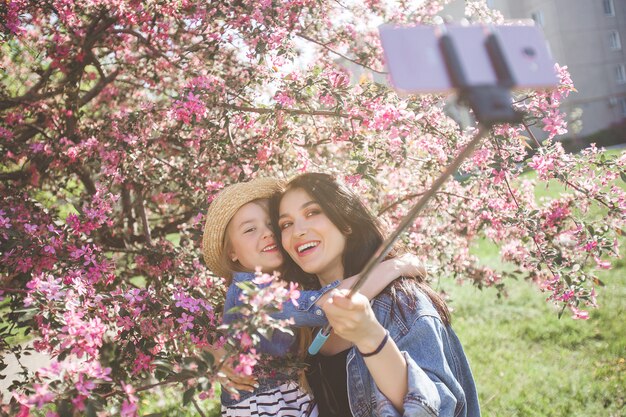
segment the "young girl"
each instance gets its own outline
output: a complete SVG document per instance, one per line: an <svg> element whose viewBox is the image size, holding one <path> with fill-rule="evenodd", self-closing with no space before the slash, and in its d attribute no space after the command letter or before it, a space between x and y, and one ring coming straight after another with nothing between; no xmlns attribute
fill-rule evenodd
<svg viewBox="0 0 626 417"><path fill-rule="evenodd" d="M207 212L203 240L203 253L206 264L214 273L227 279L228 287L225 303L224 324L232 321L233 315L227 313L229 309L237 305L241 291L235 283L254 279L255 268L260 267L263 272L270 273L281 268L283 257L274 238L268 211L268 199L282 187L278 179L260 178L246 183L234 184L221 191L211 204ZM249 392L241 391L238 400L222 390L222 415L231 416L270 415L318 415L317 409L313 406L311 397L295 380L293 376L279 374L273 377L259 380L257 388ZM276 318L293 318L297 326L321 326L327 323L324 313L317 304L326 300L328 291L336 286L347 288L357 277L353 277L341 283L337 280L316 291L303 291L296 306L290 302L283 304L281 312L272 316ZM415 259L407 258L380 264L374 273L381 279L363 288L363 293L372 298L394 279L404 274L412 275L424 272ZM277 356L283 356L295 349L294 336L280 332L274 332L271 340L261 338L261 343L257 351ZM245 388L252 382L232 375L238 389ZM336 338L329 346L337 348L342 342Z"/></svg>
<svg viewBox="0 0 626 417"><path fill-rule="evenodd" d="M336 334L354 345L350 349L334 352L331 356L317 355L308 377L322 416L399 416L479 417L480 412L475 385L470 368L460 343L450 326L449 312L442 298L422 280L402 279L395 282L371 303L358 292L350 299L345 291L336 291L322 306ZM307 273L316 277L322 286L360 270L384 241L376 221L354 193L326 174L303 174L290 182L281 196L273 200L271 210L285 253L285 278L304 277ZM367 281L377 281L376 276Z"/></svg>

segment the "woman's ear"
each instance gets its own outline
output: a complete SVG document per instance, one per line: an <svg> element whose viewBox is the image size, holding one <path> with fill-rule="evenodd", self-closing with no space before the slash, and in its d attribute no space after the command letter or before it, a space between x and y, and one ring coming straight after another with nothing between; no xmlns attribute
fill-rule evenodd
<svg viewBox="0 0 626 417"><path fill-rule="evenodd" d="M348 226L345 233L347 234L345 235L351 235L352 233L352 228L349 226Z"/></svg>
<svg viewBox="0 0 626 417"><path fill-rule="evenodd" d="M238 259L237 255L233 252L231 251L229 254L229 256L232 261L233 262L237 262L238 260Z"/></svg>

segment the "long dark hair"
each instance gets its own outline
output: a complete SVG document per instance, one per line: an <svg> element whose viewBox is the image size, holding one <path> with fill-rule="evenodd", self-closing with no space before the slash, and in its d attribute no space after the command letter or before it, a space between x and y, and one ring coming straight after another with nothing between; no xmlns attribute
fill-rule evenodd
<svg viewBox="0 0 626 417"><path fill-rule="evenodd" d="M301 189L308 193L320 206L324 213L346 238L346 247L344 251L342 261L344 269L344 277L352 276L362 271L367 262L385 240L378 221L364 205L360 198L346 186L337 181L331 175L320 173L305 173L291 180L284 188L283 192L270 199L270 214L276 238L280 241L282 233L278 227L279 208L282 197L288 190ZM428 296L438 311L443 322L448 324L450 320L449 311L442 297L438 294L424 281L424 276L410 279L399 279L387 288L393 298L397 299L397 291L404 292L413 304L416 300L416 289L420 290ZM285 280L298 282L306 288L320 287L316 276L304 272L290 257L280 244L284 259L282 273ZM394 249L390 255L392 257L398 255L398 249Z"/></svg>

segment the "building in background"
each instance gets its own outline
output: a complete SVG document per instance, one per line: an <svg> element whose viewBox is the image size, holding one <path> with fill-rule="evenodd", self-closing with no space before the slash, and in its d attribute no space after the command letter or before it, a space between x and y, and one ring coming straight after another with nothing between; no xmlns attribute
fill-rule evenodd
<svg viewBox="0 0 626 417"><path fill-rule="evenodd" d="M487 0L489 6L501 11L506 19L533 19L543 30L555 60L562 65L567 65L578 93L572 93L562 106L570 116L581 121L580 131L571 128L568 137L586 136L604 129L621 125L624 129L621 136L626 140L626 0Z"/></svg>

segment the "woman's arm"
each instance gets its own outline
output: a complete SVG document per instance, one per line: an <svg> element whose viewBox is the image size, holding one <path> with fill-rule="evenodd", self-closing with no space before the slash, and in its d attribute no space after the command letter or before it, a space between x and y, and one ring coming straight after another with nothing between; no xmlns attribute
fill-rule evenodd
<svg viewBox="0 0 626 417"><path fill-rule="evenodd" d="M414 277L426 277L426 270L421 261L414 254L406 254L400 257L390 259L382 262L374 268L371 274L374 279L368 279L363 285L359 291L370 300L374 298L396 279L403 276ZM327 341L321 348L320 353L328 356L336 354L351 347L352 343L342 338L333 331ZM337 289L350 289L360 276L356 275L345 279L337 286ZM330 292L327 292L318 299L317 304L321 306L330 298Z"/></svg>
<svg viewBox="0 0 626 417"><path fill-rule="evenodd" d="M441 417L452 417L457 415L480 416L475 386L470 369L461 346L453 332L442 323L434 307L424 309L425 314L413 317L405 305L397 305L393 308L399 308L411 318L410 326L397 342L389 338L379 353L362 359L369 372L372 384L371 401L375 402L380 415L399 416L430 417L434 415ZM339 293L330 304L323 306L329 320L337 332L354 343L361 353L371 353L377 349L384 335L380 330L378 322L365 298L357 293L351 301L345 297L345 293ZM357 364L352 363L350 372L359 372ZM404 360L403 364L397 359L398 351ZM404 379L395 378L396 373L404 375ZM390 386L387 376L394 375ZM429 303L425 296L420 304ZM382 318L386 323L392 317ZM458 378L456 372L460 372Z"/></svg>
<svg viewBox="0 0 626 417"><path fill-rule="evenodd" d="M386 330L377 320L367 298L358 292L351 299L347 297L348 290L333 291L333 296L322 306L336 334L342 338L354 344L364 356L365 363L377 387L401 414L404 409L404 399L408 391L407 362L396 344L390 337L386 337ZM365 357L369 353L379 350L377 354ZM380 344L384 340L384 344Z"/></svg>

